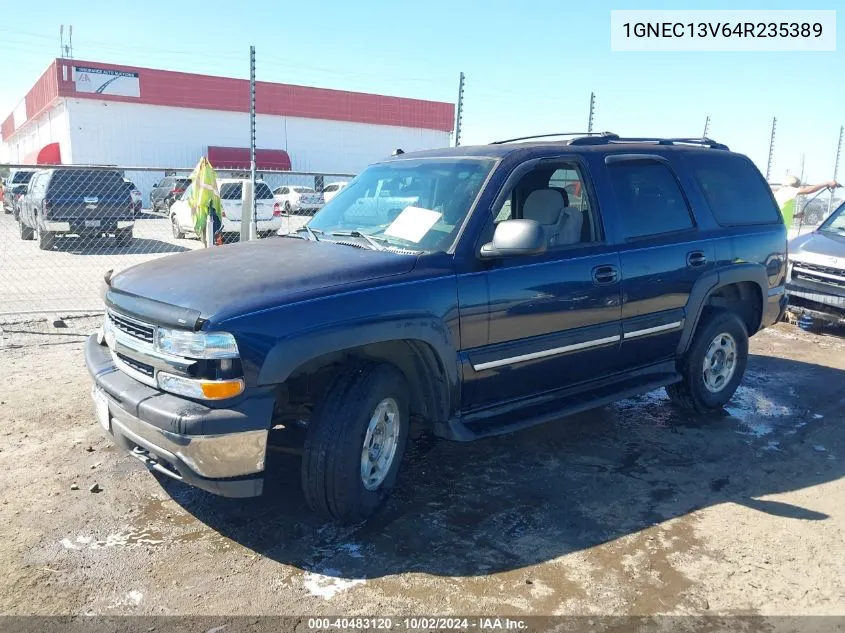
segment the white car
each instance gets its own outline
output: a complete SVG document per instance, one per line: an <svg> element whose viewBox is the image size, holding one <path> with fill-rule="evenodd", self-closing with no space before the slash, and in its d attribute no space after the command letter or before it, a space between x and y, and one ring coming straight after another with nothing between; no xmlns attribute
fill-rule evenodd
<svg viewBox="0 0 845 633"><path fill-rule="evenodd" d="M304 186L280 186L273 191L275 200L279 205L279 209L286 214L299 214L303 213L311 215L322 207L324 203L323 195L317 192L312 188Z"/></svg>
<svg viewBox="0 0 845 633"><path fill-rule="evenodd" d="M325 202L328 202L334 197L343 189L350 184L347 182L334 182L325 186L322 193Z"/></svg>
<svg viewBox="0 0 845 633"><path fill-rule="evenodd" d="M222 232L224 240L233 238L240 235L242 210L242 186L246 179L218 179L218 186L223 208ZM260 235L274 233L282 227L282 214L274 200L272 191L263 181L257 181L255 188L256 216L257 231ZM188 201L192 192L193 182L170 208L170 214L173 236L178 239L184 238L186 234L195 234L193 213Z"/></svg>
<svg viewBox="0 0 845 633"><path fill-rule="evenodd" d="M142 195L141 191L137 188L133 182L126 178L123 178L124 182L131 186L131 197L133 208L136 213L140 212L142 208Z"/></svg>

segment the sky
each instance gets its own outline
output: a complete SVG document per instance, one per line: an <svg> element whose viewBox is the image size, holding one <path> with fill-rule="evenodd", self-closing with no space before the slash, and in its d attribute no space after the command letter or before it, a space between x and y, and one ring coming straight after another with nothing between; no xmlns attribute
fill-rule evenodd
<svg viewBox="0 0 845 633"><path fill-rule="evenodd" d="M190 5L152 0L142 3L43 0L21 20L0 22L0 118L5 119L60 50L59 24L73 25L73 54L76 59L248 78L250 44L256 47L257 79L272 81L455 102L460 71L466 73L462 145L523 135L586 130L591 92L595 93L594 130L608 130L624 136L700 136L710 115L709 136L751 157L765 174L772 117L778 117L771 180L776 182L787 172L800 175L803 156L805 182L832 179L839 129L845 122L845 47L841 35L837 52L610 52L610 9L736 9L735 2L662 2L539 0L508 1L428 0L421 2L374 0L360 2L312 0L296 4L254 0L249 5L211 0ZM839 3L819 0L806 7L776 0L745 1L742 9L836 9ZM837 15L837 33L845 33L845 9ZM845 180L845 155L838 177Z"/></svg>

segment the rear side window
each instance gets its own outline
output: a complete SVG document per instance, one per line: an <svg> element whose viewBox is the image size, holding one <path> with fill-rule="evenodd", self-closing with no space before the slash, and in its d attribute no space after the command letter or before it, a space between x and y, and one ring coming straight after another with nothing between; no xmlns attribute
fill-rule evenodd
<svg viewBox="0 0 845 633"><path fill-rule="evenodd" d="M781 222L779 212L768 185L755 166L747 159L738 155L697 153L688 157L687 160L717 222L722 226L738 225L771 224Z"/></svg>
<svg viewBox="0 0 845 633"><path fill-rule="evenodd" d="M12 184L27 184L33 176L34 172L28 171L22 172L14 172L12 179Z"/></svg>
<svg viewBox="0 0 845 633"><path fill-rule="evenodd" d="M175 179L174 188L181 189L186 189L190 184L190 179L186 178Z"/></svg>
<svg viewBox="0 0 845 633"><path fill-rule="evenodd" d="M47 188L50 195L80 196L114 194L120 192L128 193L127 185L120 174L116 172L97 170L55 170L52 175Z"/></svg>
<svg viewBox="0 0 845 633"><path fill-rule="evenodd" d="M224 183L220 189L220 196L222 200L241 200L242 196L241 187L241 183Z"/></svg>
<svg viewBox="0 0 845 633"><path fill-rule="evenodd" d="M688 205L677 181L668 166L658 161L643 160L612 163L608 167L612 185L619 209L622 234L625 239L633 239L675 232L692 228L694 226Z"/></svg>
<svg viewBox="0 0 845 633"><path fill-rule="evenodd" d="M255 198L260 200L273 199L273 194L269 187L264 183L256 183L255 188Z"/></svg>

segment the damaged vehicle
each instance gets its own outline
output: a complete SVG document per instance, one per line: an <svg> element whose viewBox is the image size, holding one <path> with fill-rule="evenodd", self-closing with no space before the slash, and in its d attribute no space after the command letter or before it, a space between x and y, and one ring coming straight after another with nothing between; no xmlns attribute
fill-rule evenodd
<svg viewBox="0 0 845 633"><path fill-rule="evenodd" d="M813 232L795 238L789 242L789 259L787 283L788 309L794 318L808 317L834 325L845 324L845 203L843 203Z"/></svg>
<svg viewBox="0 0 845 633"><path fill-rule="evenodd" d="M751 160L710 139L623 138L604 132L554 140L532 137L482 145L397 154L364 170L301 227L283 236L187 252L149 261L106 276L103 291L106 313L102 330L87 341L85 351L98 421L113 440L153 471L223 496L248 497L273 490L265 482L268 460L284 452L301 457L300 483L309 506L322 516L342 522L357 522L378 510L394 487L409 438L423 431L448 440L467 441L515 431L664 387L673 403L701 412L719 409L734 395L746 368L749 337L780 319L785 311L786 228L767 183Z"/></svg>

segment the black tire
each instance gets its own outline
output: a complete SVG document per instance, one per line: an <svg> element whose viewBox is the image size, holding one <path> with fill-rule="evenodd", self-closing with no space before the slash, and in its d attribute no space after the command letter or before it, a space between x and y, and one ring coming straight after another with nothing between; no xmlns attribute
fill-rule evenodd
<svg viewBox="0 0 845 633"><path fill-rule="evenodd" d="M133 229L131 226L130 228L117 230L115 234L116 246L126 246L130 244L133 238Z"/></svg>
<svg viewBox="0 0 845 633"><path fill-rule="evenodd" d="M171 225L173 237L176 239L183 239L185 236L184 232L179 228L178 222L174 213L171 216Z"/></svg>
<svg viewBox="0 0 845 633"><path fill-rule="evenodd" d="M321 516L343 523L355 523L370 516L384 503L395 484L409 434L409 388L403 375L393 366L386 364L365 364L342 372L330 385L316 408L307 429L301 471L303 491L308 505ZM379 404L391 398L398 408L398 434L395 453L383 480L372 490L365 487L362 475L362 451L370 420Z"/></svg>
<svg viewBox="0 0 845 633"><path fill-rule="evenodd" d="M56 238L56 234L51 232L43 231L37 225L35 232L35 236L39 243L39 250L52 250L55 245ZM36 223L38 222L36 218Z"/></svg>
<svg viewBox="0 0 845 633"><path fill-rule="evenodd" d="M686 409L702 413L722 408L733 396L745 372L748 353L748 336L745 324L736 312L719 310L706 312L699 323L690 348L680 363L681 382L666 387L666 391L671 401ZM733 372L715 391L708 388L705 382L704 360L709 347L718 338L727 335L732 338L735 346L735 364Z"/></svg>
<svg viewBox="0 0 845 633"><path fill-rule="evenodd" d="M21 240L34 240L34 233L33 229L29 227L25 224L21 218L18 218L19 229L20 235Z"/></svg>

